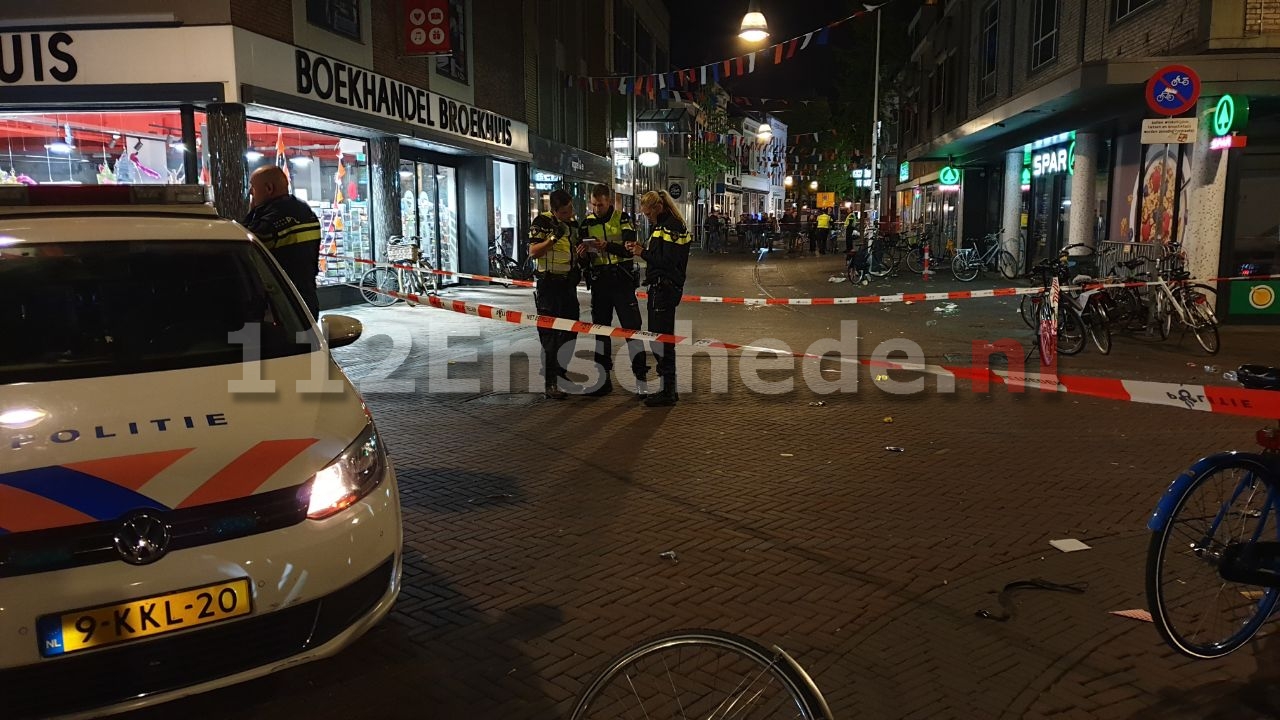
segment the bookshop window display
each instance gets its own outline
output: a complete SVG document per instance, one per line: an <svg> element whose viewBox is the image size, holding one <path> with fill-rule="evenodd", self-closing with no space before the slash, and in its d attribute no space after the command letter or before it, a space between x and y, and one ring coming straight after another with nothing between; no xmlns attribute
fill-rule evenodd
<svg viewBox="0 0 1280 720"><path fill-rule="evenodd" d="M182 123L179 110L41 113L0 113L0 184L40 185L45 184L95 185L100 184L164 184L207 182L207 174L201 161L201 178L189 180L185 177L184 148L182 142ZM197 132L197 149L202 149L201 135Z"/></svg>
<svg viewBox="0 0 1280 720"><path fill-rule="evenodd" d="M458 211L457 169L449 166L410 160L401 160L399 175L402 231L403 237L416 239L423 255L434 268L454 272L459 272Z"/></svg>
<svg viewBox="0 0 1280 720"><path fill-rule="evenodd" d="M369 196L369 169L366 142L358 140L263 122L250 120L246 122L249 148L246 154L247 171L251 173L259 167L274 165L284 168L289 176L293 194L312 208L321 224L323 253L365 259L375 259ZM355 281L366 269L357 263L347 260L321 257L318 282L323 286ZM203 120L197 113L197 124Z"/></svg>

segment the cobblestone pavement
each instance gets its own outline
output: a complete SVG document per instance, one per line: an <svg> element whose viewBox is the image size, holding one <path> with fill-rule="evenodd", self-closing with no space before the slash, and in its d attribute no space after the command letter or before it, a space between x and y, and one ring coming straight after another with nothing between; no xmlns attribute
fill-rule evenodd
<svg viewBox="0 0 1280 720"><path fill-rule="evenodd" d="M404 591L390 618L338 657L132 717L295 717L304 706L309 718L563 718L591 673L629 644L666 629L713 626L786 647L811 673L839 718L1258 718L1280 716L1279 666L1269 637L1220 662L1190 663L1167 650L1150 624L1108 614L1144 606L1145 520L1168 481L1195 458L1212 451L1249 445L1257 421L1067 396L1009 392L893 395L877 388L862 368L857 393L817 394L800 381L788 392L765 395L748 390L739 357L692 359L692 386L675 409L645 409L625 394L551 402L528 393L528 363L518 362L495 383L493 349L532 341L534 331L426 308L346 309L367 324L363 340L334 354L365 393L396 463L404 501L407 546ZM878 307L781 307L681 306L695 336L802 348L856 318L864 352L885 339L907 337L919 342L931 360L968 352L973 339L1027 336L1008 300L972 300L952 316L934 315L935 303ZM1206 358L1189 338L1180 344L1121 337L1111 358L1086 353L1063 361L1062 372L1221 383L1221 371L1243 360L1276 358L1275 332L1228 327L1220 358ZM840 270L840 258L698 258L692 262L689 293L812 297L922 288L919 279L898 279L865 289L825 281ZM1005 624L977 617L976 610L1000 611L996 593L1008 582L1031 579L1088 584L1083 595L1029 591L1017 594L1017 614ZM453 296L529 310L528 291L483 288L450 291ZM761 376L776 381L800 377L804 363L785 359ZM1093 549L1067 554L1049 546L1057 538L1079 538ZM829 361L809 371L833 380L852 369ZM454 394L443 382L449 377L477 380L477 386Z"/></svg>

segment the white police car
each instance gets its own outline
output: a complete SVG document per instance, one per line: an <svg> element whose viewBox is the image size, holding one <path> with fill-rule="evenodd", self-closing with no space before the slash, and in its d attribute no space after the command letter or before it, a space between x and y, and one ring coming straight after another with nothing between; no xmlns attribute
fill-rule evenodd
<svg viewBox="0 0 1280 720"><path fill-rule="evenodd" d="M216 217L199 187L0 187L0 718L100 715L149 705L256 677L335 653L384 617L399 591L402 529L394 472L367 410L327 350L357 340L361 326L352 319L326 315L327 347L300 298L266 250L239 225Z"/></svg>

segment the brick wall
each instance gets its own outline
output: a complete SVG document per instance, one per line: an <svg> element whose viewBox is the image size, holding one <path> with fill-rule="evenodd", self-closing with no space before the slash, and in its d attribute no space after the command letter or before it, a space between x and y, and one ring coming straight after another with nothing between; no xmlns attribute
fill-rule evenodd
<svg viewBox="0 0 1280 720"><path fill-rule="evenodd" d="M231 20L234 25L282 42L293 44L294 40L293 23L293 4L291 0L230 0Z"/></svg>
<svg viewBox="0 0 1280 720"><path fill-rule="evenodd" d="M1244 32L1246 36L1255 36L1263 34L1280 33L1280 0L1246 0L1246 7Z"/></svg>
<svg viewBox="0 0 1280 720"><path fill-rule="evenodd" d="M475 102L479 106L520 121L526 121L526 112L523 83L524 34L519 5L511 0L473 0L473 13L475 18L486 18L485 22L476 24L472 60L475 64Z"/></svg>
<svg viewBox="0 0 1280 720"><path fill-rule="evenodd" d="M427 88L433 64L432 58L416 57L412 58L399 56L402 43L398 21L399 13L399 0L373 0L372 15L372 46L375 72L418 87Z"/></svg>
<svg viewBox="0 0 1280 720"><path fill-rule="evenodd" d="M1190 0L1155 0L1120 21L1112 21L1113 0L1060 0L1056 58L1033 71L1031 67L1032 23L1035 0L1000 0L999 53L996 70L996 94L979 101L982 30L982 12L989 0L968 0L961 45L968 70L966 116L972 118L1077 69L1081 63L1130 57L1155 57L1193 51L1203 42L1207 29L1201 26L1200 3ZM1273 8L1274 22L1280 25L1280 0L1247 0L1252 4ZM926 78L930 65L924 64Z"/></svg>

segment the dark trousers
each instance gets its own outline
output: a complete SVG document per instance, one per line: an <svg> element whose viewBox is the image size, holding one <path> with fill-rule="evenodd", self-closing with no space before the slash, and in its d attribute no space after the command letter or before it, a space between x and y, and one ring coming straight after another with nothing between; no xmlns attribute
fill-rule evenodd
<svg viewBox="0 0 1280 720"><path fill-rule="evenodd" d="M539 315L575 320L579 320L579 307L576 291L576 277L547 275L538 278L535 294L535 306ZM538 330L542 353L543 374L546 388L555 385L557 377L564 375L565 369L562 363L562 359L567 363L569 357L561 357L565 347L574 341L575 333L567 331L539 328Z"/></svg>
<svg viewBox="0 0 1280 720"><path fill-rule="evenodd" d="M635 292L636 288L634 276L624 268L608 266L596 269L591 288L591 322L598 325L613 325L613 319L616 314L619 327L632 330L641 330L641 316ZM596 336L595 361L601 369L606 381L613 367L612 339L604 336ZM648 370L643 342L639 340L627 340L627 344L633 376L643 380Z"/></svg>
<svg viewBox="0 0 1280 720"><path fill-rule="evenodd" d="M675 329L675 312L683 292L682 288L666 283L657 283L650 286L647 305L648 309L648 332L663 334L673 334ZM653 351L656 358L657 372L662 382L661 391L671 393L676 392L676 345L671 343L653 343Z"/></svg>

